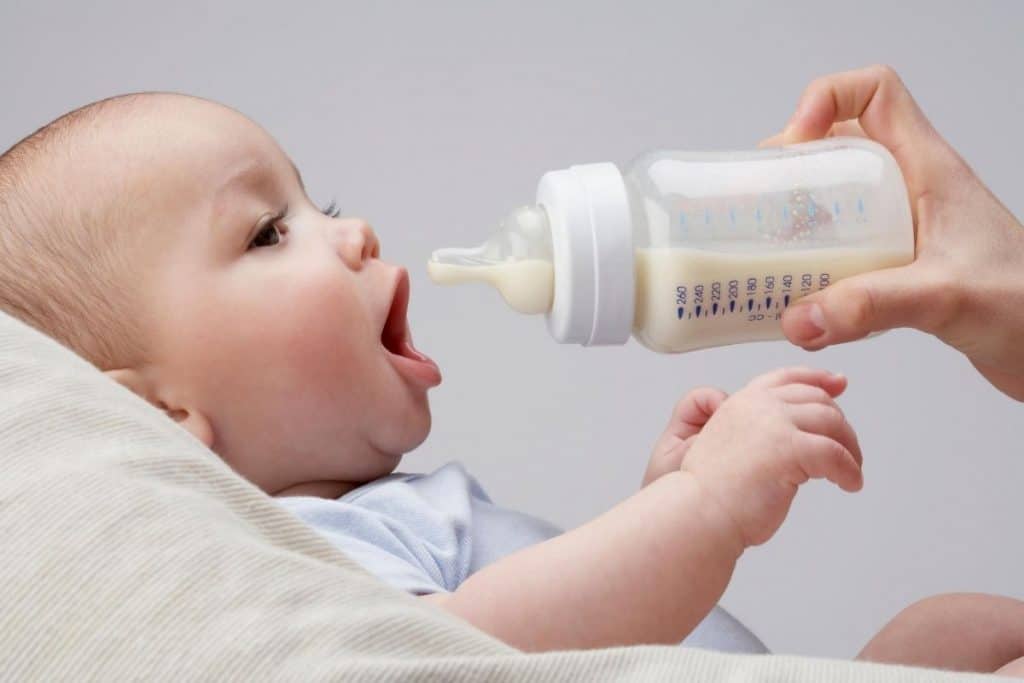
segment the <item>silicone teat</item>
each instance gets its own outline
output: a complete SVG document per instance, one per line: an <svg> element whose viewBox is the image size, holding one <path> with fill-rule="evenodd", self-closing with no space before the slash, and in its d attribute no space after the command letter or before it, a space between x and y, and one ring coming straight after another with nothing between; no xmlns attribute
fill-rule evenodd
<svg viewBox="0 0 1024 683"><path fill-rule="evenodd" d="M475 281L487 282L497 289L511 308L530 315L550 311L553 295L554 279L551 236L546 213L543 208L526 206L513 211L501 224L497 233L481 246L470 248L445 248L434 251L428 264L428 272L433 281L439 284L456 284Z"/></svg>

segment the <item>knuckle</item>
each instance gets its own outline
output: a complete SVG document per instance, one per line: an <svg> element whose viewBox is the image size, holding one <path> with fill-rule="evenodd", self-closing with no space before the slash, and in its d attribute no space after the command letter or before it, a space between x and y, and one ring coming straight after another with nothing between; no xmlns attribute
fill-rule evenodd
<svg viewBox="0 0 1024 683"><path fill-rule="evenodd" d="M826 404L832 402L832 397L822 388L815 386L810 388L813 400L819 403Z"/></svg>
<svg viewBox="0 0 1024 683"><path fill-rule="evenodd" d="M825 396L821 402L821 405L831 414L840 417L844 416L841 408L834 398L833 398L825 392Z"/></svg>
<svg viewBox="0 0 1024 683"><path fill-rule="evenodd" d="M837 442L829 438L826 448L826 455L833 464L838 465L845 464L848 452L846 448Z"/></svg>
<svg viewBox="0 0 1024 683"><path fill-rule="evenodd" d="M778 443L784 446L785 460L790 464L804 462L814 456L814 446L808 435L791 426L787 428L779 430Z"/></svg>
<svg viewBox="0 0 1024 683"><path fill-rule="evenodd" d="M693 392L691 391L686 394L681 398L677 400L673 407L672 412L673 416L677 415L683 411L690 402L692 402Z"/></svg>
<svg viewBox="0 0 1024 683"><path fill-rule="evenodd" d="M764 384L772 382L775 379L784 371L777 369L757 375L750 383L752 385Z"/></svg>
<svg viewBox="0 0 1024 683"><path fill-rule="evenodd" d="M843 422L844 418L838 407L824 403L812 404L808 409L812 411L813 419L812 429L820 434L830 433L834 433L835 427Z"/></svg>
<svg viewBox="0 0 1024 683"><path fill-rule="evenodd" d="M845 415L839 406L831 401L829 403L823 404L825 414L828 421L832 423L841 423L845 422Z"/></svg>
<svg viewBox="0 0 1024 683"><path fill-rule="evenodd" d="M828 75L821 75L810 81L804 91L804 95L805 97L813 93L829 89L831 85L832 76Z"/></svg>
<svg viewBox="0 0 1024 683"><path fill-rule="evenodd" d="M946 332L961 318L967 305L968 296L963 287L964 280L953 268L945 271L932 274L927 280L925 287L925 298L929 305L923 307L925 314L922 327L924 331L942 336Z"/></svg>
<svg viewBox="0 0 1024 683"><path fill-rule="evenodd" d="M754 381L759 385L773 386L787 383L790 378L801 376L813 372L811 369L803 366L788 366L765 373L757 377Z"/></svg>
<svg viewBox="0 0 1024 683"><path fill-rule="evenodd" d="M878 63L871 66L870 69L873 75L881 82L901 82L897 71L890 65L882 63Z"/></svg>
<svg viewBox="0 0 1024 683"><path fill-rule="evenodd" d="M823 426L835 419L835 409L831 406L824 402L813 404L808 408L812 410L817 419Z"/></svg>
<svg viewBox="0 0 1024 683"><path fill-rule="evenodd" d="M723 403L721 410L734 410L752 401L758 392L757 389L748 386L731 395L728 400Z"/></svg>
<svg viewBox="0 0 1024 683"><path fill-rule="evenodd" d="M875 319L877 310L876 295L870 287L859 285L851 285L849 290L845 294L847 305L847 309L844 316L849 327L853 330L866 333L873 330L872 325Z"/></svg>
<svg viewBox="0 0 1024 683"><path fill-rule="evenodd" d="M692 401L698 391L695 389L689 391L676 401L673 407L673 412L677 412L683 408Z"/></svg>

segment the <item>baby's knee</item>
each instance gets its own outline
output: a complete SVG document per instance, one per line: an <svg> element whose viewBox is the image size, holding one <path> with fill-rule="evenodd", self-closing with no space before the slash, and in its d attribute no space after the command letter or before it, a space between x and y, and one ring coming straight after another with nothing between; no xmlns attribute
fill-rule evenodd
<svg viewBox="0 0 1024 683"><path fill-rule="evenodd" d="M961 629L966 625L973 625L983 624L1003 630L1018 626L1024 638L1024 602L1010 597L978 593L946 593L930 596L913 603L898 614L893 620L908 627L946 629Z"/></svg>
<svg viewBox="0 0 1024 683"><path fill-rule="evenodd" d="M1005 657L1007 661L1024 655L1024 602L1010 597L977 593L947 593L927 597L912 604L896 615L886 628L909 637L926 638L939 643L967 638L997 657Z"/></svg>
<svg viewBox="0 0 1024 683"><path fill-rule="evenodd" d="M900 611L884 627L890 634L901 633L911 637L931 639L946 633L954 633L962 627L964 609L970 607L974 594L958 593L948 593L930 596L914 602Z"/></svg>
<svg viewBox="0 0 1024 683"><path fill-rule="evenodd" d="M994 672L999 675L1015 678L1024 678L1024 657L1021 657L1005 665Z"/></svg>
<svg viewBox="0 0 1024 683"><path fill-rule="evenodd" d="M1006 597L974 593L949 593L932 596L918 601L899 612L868 644L859 657L867 660L990 672L1024 655L1024 602Z"/></svg>

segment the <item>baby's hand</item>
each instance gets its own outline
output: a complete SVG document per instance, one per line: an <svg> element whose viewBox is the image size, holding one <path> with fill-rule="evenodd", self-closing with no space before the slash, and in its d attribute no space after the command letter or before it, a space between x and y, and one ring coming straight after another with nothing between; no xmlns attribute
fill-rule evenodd
<svg viewBox="0 0 1024 683"><path fill-rule="evenodd" d="M703 387L692 390L675 405L668 425L654 446L642 483L645 486L667 473L679 470L686 452L703 427L728 396L725 392L713 388Z"/></svg>
<svg viewBox="0 0 1024 683"><path fill-rule="evenodd" d="M744 547L764 543L776 532L786 516L798 487L812 478L827 478L846 491L857 491L862 487L861 453L855 433L834 401L846 388L846 377L821 370L793 368L776 371L759 377L712 409L713 415L696 429L700 432L684 449L680 470L693 477L707 494L727 515Z"/></svg>

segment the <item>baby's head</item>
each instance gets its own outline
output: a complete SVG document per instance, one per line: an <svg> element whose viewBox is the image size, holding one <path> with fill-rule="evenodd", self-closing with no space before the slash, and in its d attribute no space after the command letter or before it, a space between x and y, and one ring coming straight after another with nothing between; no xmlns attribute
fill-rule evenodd
<svg viewBox="0 0 1024 683"><path fill-rule="evenodd" d="M33 134L0 157L0 307L60 341L179 422L241 474L269 493L335 495L392 471L404 453L424 441L431 423L426 391L441 382L437 366L412 348L405 324L410 282L404 269L380 261L378 240L364 220L327 215L308 199L295 166L266 131L233 110L205 100L175 94L143 94L113 98L70 113Z"/></svg>

